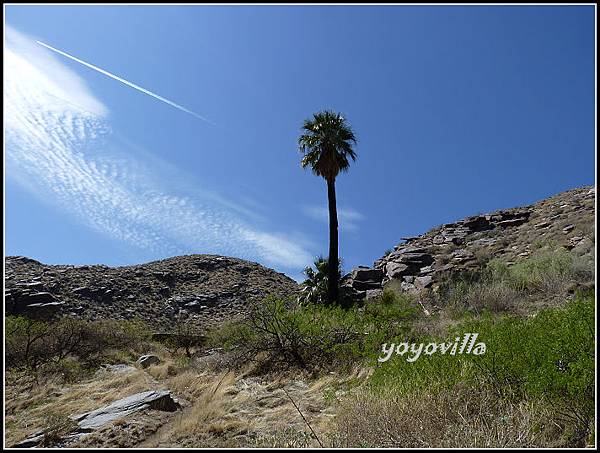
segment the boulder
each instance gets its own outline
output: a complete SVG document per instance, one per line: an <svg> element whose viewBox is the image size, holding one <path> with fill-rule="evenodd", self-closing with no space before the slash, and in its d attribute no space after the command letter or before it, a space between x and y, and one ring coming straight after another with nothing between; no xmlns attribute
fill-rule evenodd
<svg viewBox="0 0 600 453"><path fill-rule="evenodd" d="M393 262L390 262L385 265L386 274L389 279L398 278L402 276L410 273L411 267L406 264Z"/></svg>
<svg viewBox="0 0 600 453"><path fill-rule="evenodd" d="M351 302L358 302L363 300L366 295L366 291L357 289L352 286L353 282L349 273L348 275L343 278L340 285L340 297L344 300Z"/></svg>
<svg viewBox="0 0 600 453"><path fill-rule="evenodd" d="M43 283L38 281L33 281L29 282L22 282L15 284L16 287L21 288L39 291L43 291L44 287Z"/></svg>
<svg viewBox="0 0 600 453"><path fill-rule="evenodd" d="M352 279L355 281L381 281L383 274L380 269L375 269L363 267L358 268L353 270L352 275Z"/></svg>
<svg viewBox="0 0 600 453"><path fill-rule="evenodd" d="M432 256L428 253L424 251L418 250L414 250L407 248L408 249L399 250L389 255L389 260L397 263L401 263L415 266L420 267L432 264L434 260Z"/></svg>
<svg viewBox="0 0 600 453"><path fill-rule="evenodd" d="M142 368L146 368L152 365L160 363L160 360L157 356L153 355L142 355L137 361L137 362Z"/></svg>
<svg viewBox="0 0 600 453"><path fill-rule="evenodd" d="M49 303L36 303L27 305L26 311L31 314L35 313L36 314L50 314L55 313L60 310L61 307L65 305L64 302L51 302Z"/></svg>
<svg viewBox="0 0 600 453"><path fill-rule="evenodd" d="M431 273L434 272L434 267L431 265L427 266L425 266L420 269L419 272L420 275L426 275Z"/></svg>
<svg viewBox="0 0 600 453"><path fill-rule="evenodd" d="M551 224L549 221L543 221L533 226L538 229L543 229L547 228L552 225Z"/></svg>
<svg viewBox="0 0 600 453"><path fill-rule="evenodd" d="M454 251L451 255L452 259L454 262L463 263L467 261L474 260L475 258L474 254L471 252L465 249L461 249Z"/></svg>
<svg viewBox="0 0 600 453"><path fill-rule="evenodd" d="M497 225L503 228L515 226L518 226L526 222L528 220L520 219L508 219L510 220L505 220L497 222Z"/></svg>
<svg viewBox="0 0 600 453"><path fill-rule="evenodd" d="M475 232L488 230L492 228L489 217L480 215L481 216L476 216L467 218L463 223L466 227Z"/></svg>
<svg viewBox="0 0 600 453"><path fill-rule="evenodd" d="M177 410L181 407L172 397L170 391L166 390L155 391L153 390L132 395L128 397L120 399L105 407L86 413L72 416L71 419L77 422L79 432L87 432L97 429L113 421L145 409L150 409L173 412Z"/></svg>
<svg viewBox="0 0 600 453"><path fill-rule="evenodd" d="M78 287L74 289L71 292L76 295L86 297L91 297L95 295L95 291L88 287Z"/></svg>
<svg viewBox="0 0 600 453"><path fill-rule="evenodd" d="M430 276L418 276L420 277L415 277L414 282L415 287L419 289L423 289L428 287L432 285L434 279Z"/></svg>
<svg viewBox="0 0 600 453"><path fill-rule="evenodd" d="M383 277L383 271L380 269L374 269L362 267L353 270L350 278L352 283L351 286L356 290L361 291L365 291L371 289L377 289L381 288Z"/></svg>
<svg viewBox="0 0 600 453"><path fill-rule="evenodd" d="M503 228L521 225L529 221L529 218L531 214L531 211L528 210L524 211L502 211L490 217L490 219L494 220L495 224Z"/></svg>

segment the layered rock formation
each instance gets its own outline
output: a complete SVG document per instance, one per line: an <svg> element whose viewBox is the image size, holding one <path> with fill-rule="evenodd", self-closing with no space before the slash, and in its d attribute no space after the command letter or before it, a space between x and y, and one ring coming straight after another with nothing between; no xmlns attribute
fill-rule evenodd
<svg viewBox="0 0 600 453"><path fill-rule="evenodd" d="M56 316L69 316L87 319L132 319L139 316L159 330L172 328L179 319L205 327L242 315L248 304L254 301L259 301L269 294L284 296L294 295L298 290L297 283L283 274L249 261L214 255L189 255L138 265L124 267L55 265L46 265L29 258L10 256L6 258L5 293L6 314L24 314L45 318Z"/></svg>
<svg viewBox="0 0 600 453"><path fill-rule="evenodd" d="M376 260L372 268L360 267L354 270L344 278L343 284L348 292L358 298L379 294L384 287L391 286L398 290L411 291L433 288L451 275L480 268L483 264L493 258L498 258L510 265L529 256L535 248L548 242L569 250L578 249L585 253L593 253L595 204L595 188L584 187L565 192L532 205L473 216L435 228L420 236L406 238L390 252Z"/></svg>

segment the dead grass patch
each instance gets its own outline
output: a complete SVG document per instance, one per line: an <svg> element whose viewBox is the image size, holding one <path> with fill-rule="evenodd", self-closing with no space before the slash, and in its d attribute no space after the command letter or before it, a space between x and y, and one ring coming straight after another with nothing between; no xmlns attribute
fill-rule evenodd
<svg viewBox="0 0 600 453"><path fill-rule="evenodd" d="M94 410L126 396L147 390L159 388L160 384L155 381L143 371L139 370L125 374L116 374L100 379L96 377L87 379L79 383L67 386L58 379L50 379L42 384L29 384L21 386L15 383L7 387L6 400L6 417L11 426L6 432L6 443L10 445L28 437L33 433L47 427L49 412L59 417L65 417Z"/></svg>
<svg viewBox="0 0 600 453"><path fill-rule="evenodd" d="M557 437L549 434L560 427L554 425L550 410L541 401L524 401L516 403L500 399L489 389L481 388L477 391L464 387L458 386L452 390L442 392L424 391L408 395L376 395L365 390L348 398L341 404L329 442L332 447L373 447L388 448L393 447L416 448L455 448L528 447L549 446L548 439Z"/></svg>

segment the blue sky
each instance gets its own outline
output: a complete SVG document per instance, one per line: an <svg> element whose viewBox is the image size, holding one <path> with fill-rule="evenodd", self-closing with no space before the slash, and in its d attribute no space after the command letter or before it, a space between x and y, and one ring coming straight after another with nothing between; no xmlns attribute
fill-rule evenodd
<svg viewBox="0 0 600 453"><path fill-rule="evenodd" d="M561 191L595 182L594 6L565 7L247 6L7 6L5 10L5 253L30 256L47 263L126 265L187 253L216 253L254 260L297 278L312 258L327 251L326 187L324 181L301 169L296 142L302 121L318 110L330 108L344 113L356 131L358 160L337 182L341 255L345 268L370 264L401 239L468 215L531 203ZM141 86L210 120L204 121L36 44L36 39Z"/></svg>

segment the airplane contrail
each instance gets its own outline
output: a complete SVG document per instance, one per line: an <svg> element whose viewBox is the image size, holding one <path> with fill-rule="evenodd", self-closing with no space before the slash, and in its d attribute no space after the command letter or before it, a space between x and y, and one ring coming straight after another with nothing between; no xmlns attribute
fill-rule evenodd
<svg viewBox="0 0 600 453"><path fill-rule="evenodd" d="M53 51L101 73L143 93L155 98L195 117L211 124L215 126L215 123L200 115L180 105L146 89L113 74L109 72L75 57L64 52L40 41L35 41L39 44Z"/></svg>

